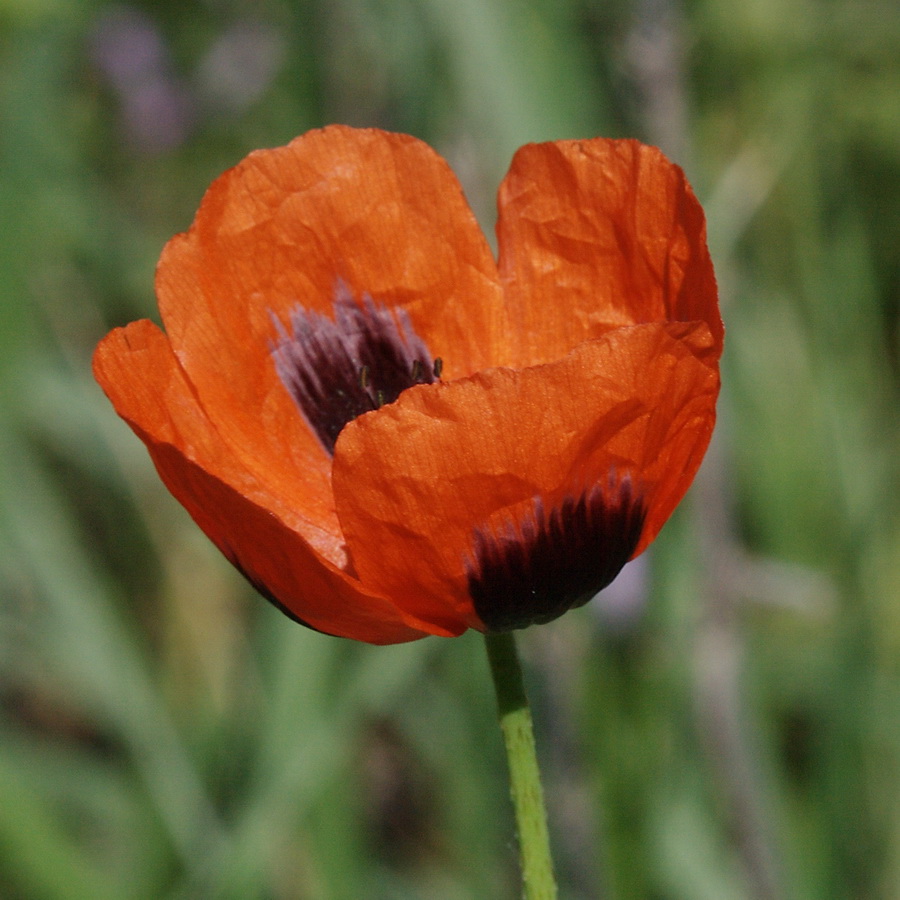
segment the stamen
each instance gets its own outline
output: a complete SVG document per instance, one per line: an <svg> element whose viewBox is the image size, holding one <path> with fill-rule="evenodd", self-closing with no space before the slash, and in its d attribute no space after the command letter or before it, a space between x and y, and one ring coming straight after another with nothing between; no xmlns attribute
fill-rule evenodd
<svg viewBox="0 0 900 900"><path fill-rule="evenodd" d="M548 513L540 496L534 499L532 508L518 522L508 521L500 531L486 527L476 530L473 541L473 557L467 562L468 585L476 612L490 632L503 632L553 620L568 610L584 604L613 580L634 552L640 538L646 513L644 503L628 475L618 478L612 472L607 484L598 484L578 497L567 497Z"/></svg>
<svg viewBox="0 0 900 900"><path fill-rule="evenodd" d="M415 332L405 310L388 308L377 304L366 294L358 303L344 285L336 290L333 319L319 313L299 308L290 316L290 334L281 322L276 321L278 336L272 347L273 360L279 376L327 453L332 454L339 433L347 423L358 416L392 402L406 389L418 383L435 383L440 369L424 342Z"/></svg>
<svg viewBox="0 0 900 900"><path fill-rule="evenodd" d="M440 379L442 371L443 365L443 361L441 357L437 357L434 359L433 370L432 368L433 374L435 379Z"/></svg>

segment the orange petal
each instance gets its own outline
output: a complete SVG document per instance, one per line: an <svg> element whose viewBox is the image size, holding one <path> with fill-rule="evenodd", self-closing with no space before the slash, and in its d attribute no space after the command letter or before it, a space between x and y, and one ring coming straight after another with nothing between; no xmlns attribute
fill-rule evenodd
<svg viewBox="0 0 900 900"><path fill-rule="evenodd" d="M613 327L658 321L705 321L714 339L712 347L694 349L715 360L721 352L723 331L718 309L716 284L707 246L704 214L680 168L668 161L658 149L630 141L598 139L525 145L516 154L498 195L499 268L512 322L518 330L518 365L555 360L573 347Z"/></svg>
<svg viewBox="0 0 900 900"><path fill-rule="evenodd" d="M243 456L212 423L175 356L166 335L150 321L142 320L112 331L98 346L94 358L94 374L120 415L155 441L169 443L181 449L186 455L285 519L335 565L342 565L345 560L342 537L334 509L328 460L321 465L306 467L287 483L283 470L266 468L252 453Z"/></svg>
<svg viewBox="0 0 900 900"><path fill-rule="evenodd" d="M660 529L692 481L709 440L714 422L719 373L694 356L694 347L713 346L707 327L653 324L613 330L554 363L522 370L492 369L461 381L410 388L393 404L350 422L337 440L333 471L335 502L353 565L364 583L389 595L415 616L444 625L462 619L479 627L468 593L465 565L475 530L505 510L514 512L538 496L557 503L567 494L608 480L611 471L630 474L646 503L647 515L637 553L644 549Z"/></svg>
<svg viewBox="0 0 900 900"><path fill-rule="evenodd" d="M220 550L264 592L306 624L325 632L374 643L392 643L419 638L435 629L424 631L386 599L367 591L334 564L344 557L334 511L312 502L303 513L290 507L238 459L222 440L206 416L174 356L166 336L146 319L114 331L99 344L94 359L94 374L120 414L146 444L163 482Z"/></svg>
<svg viewBox="0 0 900 900"><path fill-rule="evenodd" d="M358 297L366 293L385 306L405 305L414 326L436 356L442 356L448 378L486 366L502 325L503 310L495 263L456 180L446 163L424 143L407 136L335 126L301 136L285 147L255 152L214 182L206 194L191 229L167 244L157 272L157 291L164 324L176 354L199 394L209 417L234 446L255 457L287 485L311 466L327 465L327 457L276 374L270 350L277 336L275 318L289 330L289 315L298 305L329 314L341 283Z"/></svg>

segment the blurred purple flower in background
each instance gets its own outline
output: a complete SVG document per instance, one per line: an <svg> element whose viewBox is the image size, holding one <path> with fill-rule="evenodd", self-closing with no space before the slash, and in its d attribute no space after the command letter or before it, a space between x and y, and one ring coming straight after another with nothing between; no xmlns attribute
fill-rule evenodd
<svg viewBox="0 0 900 900"><path fill-rule="evenodd" d="M284 57L285 43L274 27L260 22L239 21L228 26L201 60L195 78L198 97L214 112L244 113L260 99L276 74Z"/></svg>
<svg viewBox="0 0 900 900"><path fill-rule="evenodd" d="M107 9L98 18L89 39L90 58L118 99L123 128L130 144L141 151L153 153L174 149L184 142L206 114L242 114L259 100L277 73L284 55L284 42L274 27L258 22L240 21L228 24L198 63L192 79L177 75L167 42L156 22L144 11L132 6L116 6Z"/></svg>
<svg viewBox="0 0 900 900"><path fill-rule="evenodd" d="M169 50L158 28L146 13L136 8L122 6L106 10L99 18L90 39L91 57L119 100L124 128L129 141L140 150L156 152L176 147L185 140L194 122L193 100L185 86L174 74Z"/></svg>
<svg viewBox="0 0 900 900"><path fill-rule="evenodd" d="M647 606L650 575L648 560L649 555L645 554L628 562L616 579L592 600L589 607L600 622L602 632L619 635L627 634L637 627L642 618Z"/></svg>

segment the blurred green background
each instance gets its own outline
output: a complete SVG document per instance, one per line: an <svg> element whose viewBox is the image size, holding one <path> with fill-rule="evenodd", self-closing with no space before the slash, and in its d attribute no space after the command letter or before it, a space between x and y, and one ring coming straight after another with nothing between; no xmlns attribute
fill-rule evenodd
<svg viewBox="0 0 900 900"><path fill-rule="evenodd" d="M131 3L1 0L0 14L0 898L140 898L515 898L518 890L512 817L483 649L477 635L379 649L321 636L292 624L250 591L160 485L142 445L116 417L89 375L91 348L110 327L156 312L151 279L164 240L187 227L209 181L248 152L333 121L410 132L427 140L452 162L489 234L496 188L515 148L526 141L599 135L638 137L660 145L684 166L706 208L728 330L719 432L700 479L653 549L592 605L522 636L550 802L563 897L671 900L900 897L900 460L898 456L898 307L900 292L900 9L894 0L328 0Z"/></svg>

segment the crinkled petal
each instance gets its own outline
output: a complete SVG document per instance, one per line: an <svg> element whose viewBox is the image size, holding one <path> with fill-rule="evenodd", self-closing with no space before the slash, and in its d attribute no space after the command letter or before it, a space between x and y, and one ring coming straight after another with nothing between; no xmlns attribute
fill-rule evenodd
<svg viewBox="0 0 900 900"><path fill-rule="evenodd" d="M714 343L704 323L689 325L652 324L614 330L580 346L560 361L523 370L492 369L461 381L410 388L394 403L352 421L338 438L332 472L336 507L353 565L366 585L387 594L414 616L446 626L461 619L480 628L467 589L466 562L472 553L474 532L507 511L514 515L539 497L554 504L626 473L646 504L646 517L635 556L653 539L691 483L713 431L719 372L699 359L693 350Z"/></svg>
<svg viewBox="0 0 900 900"><path fill-rule="evenodd" d="M435 152L416 139L402 135L334 126L301 136L285 147L255 152L212 184L189 231L168 242L157 271L157 292L164 325L175 352L215 426L239 452L276 476L289 492L285 499L301 503L305 472L317 467L327 471L329 458L304 421L276 371L271 352L282 329L290 332L291 313L301 307L330 315L337 295L348 291L360 300L366 293L381 305L406 307L414 327L435 356L442 356L448 377L469 373L495 360L503 322L503 309L495 263L451 170Z"/></svg>
<svg viewBox="0 0 900 900"><path fill-rule="evenodd" d="M707 246L704 214L682 171L655 148L631 140L596 139L525 145L517 152L499 192L497 228L500 270L511 323L517 334L516 365L529 365L556 359L581 342L596 337L611 328L650 322L705 321L714 340L710 346L693 348L713 364L721 353L723 330L718 310L717 287Z"/></svg>
<svg viewBox="0 0 900 900"><path fill-rule="evenodd" d="M411 640L437 631L426 625L425 630L383 597L368 591L335 564L344 557L339 529L332 509L307 507L303 516L285 506L282 496L269 492L220 438L180 368L165 335L146 319L113 331L98 346L94 359L94 374L118 412L146 444L163 481L211 540L260 590L306 624L321 631L374 643L392 643Z"/></svg>

